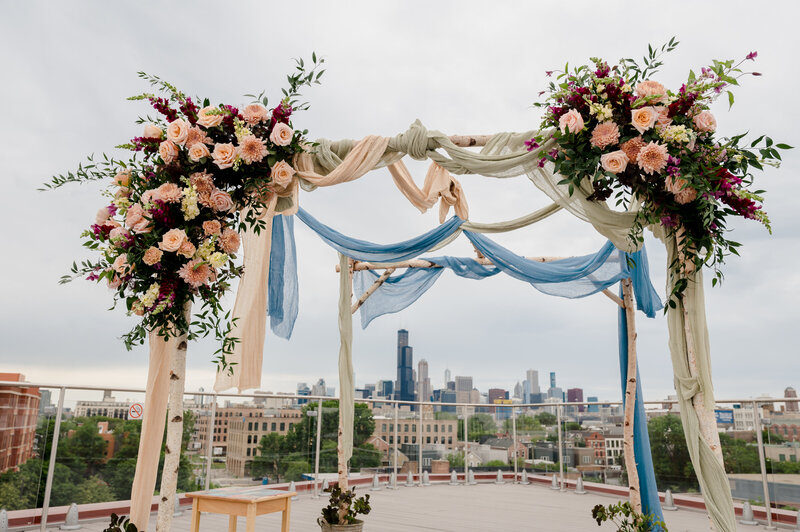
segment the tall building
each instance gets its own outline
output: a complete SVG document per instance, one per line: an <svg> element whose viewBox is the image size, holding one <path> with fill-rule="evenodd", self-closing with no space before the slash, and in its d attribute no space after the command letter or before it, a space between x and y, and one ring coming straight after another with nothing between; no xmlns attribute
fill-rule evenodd
<svg viewBox="0 0 800 532"><path fill-rule="evenodd" d="M104 390L102 401L84 401L86 400L77 401L75 409L75 416L78 417L104 416L121 419L128 419L130 406L134 403L131 400L119 401L112 395L112 390Z"/></svg>
<svg viewBox="0 0 800 532"><path fill-rule="evenodd" d="M444 376L445 381L444 379L445 386L443 387L447 388L447 382L448 384L451 380L451 372L449 369L445 369Z"/></svg>
<svg viewBox="0 0 800 532"><path fill-rule="evenodd" d="M376 391L377 395L386 398L392 398L394 391L393 381L389 380L380 380L377 384L377 389Z"/></svg>
<svg viewBox="0 0 800 532"><path fill-rule="evenodd" d="M562 389L556 386L556 373L551 371L550 376L550 387L547 393L547 397L551 399L556 399L559 401L564 401L564 394Z"/></svg>
<svg viewBox="0 0 800 532"><path fill-rule="evenodd" d="M551 388L555 388L556 386L556 374L555 372L551 372L550 375L550 386Z"/></svg>
<svg viewBox="0 0 800 532"><path fill-rule="evenodd" d="M518 381L514 388L513 398L523 399L523 390L522 385Z"/></svg>
<svg viewBox="0 0 800 532"><path fill-rule="evenodd" d="M599 405L597 405L591 404L593 405L588 405L587 411L590 412L594 413L598 413L599 411ZM587 402L596 403L598 403L598 397L594 396L590 396L587 398Z"/></svg>
<svg viewBox="0 0 800 532"><path fill-rule="evenodd" d="M302 382L297 384L296 394L300 396L307 396L311 395L311 388L304 382ZM308 399L298 399L298 404L308 404Z"/></svg>
<svg viewBox="0 0 800 532"><path fill-rule="evenodd" d="M526 373L527 380L530 384L530 393L540 393L541 391L539 383L538 371L529 369Z"/></svg>
<svg viewBox="0 0 800 532"><path fill-rule="evenodd" d="M40 402L40 392L38 387L27 387L23 385L19 387L0 387L0 473L16 467L23 464L32 456ZM17 373L0 373L0 380L24 383L25 379L24 375Z"/></svg>
<svg viewBox="0 0 800 532"><path fill-rule="evenodd" d="M583 390L580 388L572 388L567 390L567 402L583 402ZM578 412L584 412L584 405L578 405L577 408Z"/></svg>
<svg viewBox="0 0 800 532"><path fill-rule="evenodd" d="M413 348L408 345L408 331L404 329L398 330L397 347L397 377L394 390L395 400L406 401L414 401L413 358Z"/></svg>
<svg viewBox="0 0 800 532"><path fill-rule="evenodd" d="M785 405L785 412L800 412L800 404L796 401L791 402L787 402ZM795 389L791 387L787 387L784 392L784 398L797 398L797 393Z"/></svg>
<svg viewBox="0 0 800 532"><path fill-rule="evenodd" d="M417 395L419 401L430 401L432 394L432 388L430 379L428 373L428 364L425 359L421 359L418 364L417 377Z"/></svg>
<svg viewBox="0 0 800 532"><path fill-rule="evenodd" d="M472 401L473 380L471 376L455 376L455 381L456 403L467 403Z"/></svg>

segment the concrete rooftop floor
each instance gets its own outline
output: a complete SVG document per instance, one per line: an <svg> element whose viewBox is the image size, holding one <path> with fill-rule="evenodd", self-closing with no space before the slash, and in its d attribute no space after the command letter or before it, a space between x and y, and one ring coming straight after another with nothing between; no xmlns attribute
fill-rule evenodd
<svg viewBox="0 0 800 532"><path fill-rule="evenodd" d="M598 527L591 517L591 508L597 504L609 504L620 500L614 497L591 493L579 496L573 492L560 492L543 485L521 485L484 483L472 486L439 484L425 487L402 487L396 490L369 491L369 487L357 488L357 494L371 493L372 512L365 519L365 532L456 531L567 531L616 530L610 524ZM292 502L291 527L292 532L317 532L321 529L315 522L325 499L314 499L310 494L300 494L298 500ZM670 532L699 531L709 530L708 520L704 512L682 509L665 513L666 523ZM201 519L200 532L221 532L227 530L228 516L205 513ZM257 517L256 531L280 531L280 514L270 514ZM191 512L187 506L182 515L174 519L172 529L177 532L189 532ZM82 522L84 532L100 532L107 525L107 521ZM155 531L155 514L151 517L149 530ZM238 530L243 531L245 526L244 518L239 518Z"/></svg>

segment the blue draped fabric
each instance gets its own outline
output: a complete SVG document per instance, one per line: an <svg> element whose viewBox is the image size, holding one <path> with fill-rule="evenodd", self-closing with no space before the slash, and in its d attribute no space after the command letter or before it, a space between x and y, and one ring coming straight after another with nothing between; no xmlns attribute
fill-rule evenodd
<svg viewBox="0 0 800 532"><path fill-rule="evenodd" d="M270 254L268 290L268 313L270 317L270 327L278 337L290 339L298 313L299 303L296 251L292 216L285 217L280 214L273 217L272 234L272 242Z"/></svg>
<svg viewBox="0 0 800 532"><path fill-rule="evenodd" d="M432 248L453 234L464 222L459 218L454 216L436 228L412 239L394 244L382 245L346 236L323 224L310 215L304 209L299 208L297 215L305 224L315 232L329 245L343 254L351 258L362 261L379 262L395 262L407 260L416 257Z"/></svg>
<svg viewBox="0 0 800 532"><path fill-rule="evenodd" d="M650 280L649 265L646 251L643 243L641 250L632 253L628 253L627 256L630 260L632 267L628 268L632 282L637 308L650 318L654 318L658 310L664 307Z"/></svg>
<svg viewBox="0 0 800 532"><path fill-rule="evenodd" d="M655 477L647 424L647 419L644 406L641 382L637 367L636 384L636 392L634 418L634 451L639 479L643 514L653 514L659 522L664 520ZM627 376L628 348L627 324L625 309L620 308L618 314L619 355L621 383L623 402L625 401L625 396ZM642 269L640 261L634 271ZM646 265L646 258L643 263Z"/></svg>

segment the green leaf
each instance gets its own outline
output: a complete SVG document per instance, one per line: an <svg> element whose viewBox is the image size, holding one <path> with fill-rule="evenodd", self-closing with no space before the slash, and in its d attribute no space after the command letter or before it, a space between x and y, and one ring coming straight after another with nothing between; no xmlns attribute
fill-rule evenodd
<svg viewBox="0 0 800 532"><path fill-rule="evenodd" d="M728 96L729 108L730 109L734 103L734 95L732 91L727 91Z"/></svg>

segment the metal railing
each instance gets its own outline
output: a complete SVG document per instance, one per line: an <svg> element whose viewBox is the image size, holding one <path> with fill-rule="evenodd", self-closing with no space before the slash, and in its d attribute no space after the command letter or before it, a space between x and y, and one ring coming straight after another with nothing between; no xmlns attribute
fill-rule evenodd
<svg viewBox="0 0 800 532"><path fill-rule="evenodd" d="M514 473L514 483L518 481L518 455L517 412L523 409L555 408L557 421L558 460L559 464L558 485L561 491L566 491L564 472L564 445L562 439L563 407L593 406L604 407L623 406L623 401L594 401L497 404L479 403L447 403L428 401L402 401L384 398L355 398L356 403L391 405L394 420L392 444L392 478L395 483L397 476L399 448L399 413L401 405L408 405L411 411L417 406L418 414L416 439L418 447L418 482L422 485L423 467L423 406L456 408L457 420L464 419L464 482L469 483L469 425L470 409L489 408L495 410L510 409L513 450L511 454ZM318 405L315 411L311 410L307 415L317 418L313 491L315 497L319 497L320 477L320 452L323 400L339 400L335 397L311 395L261 393L224 393L197 391L185 392L183 396L197 396L210 397L210 421L206 438L204 488L209 489L211 476L213 439L218 398L272 399L310 402L317 401ZM59 390L41 517L40 530L44 532L46 528L63 414L65 395L67 390L90 391L106 391L136 393L145 393L145 389L84 385L70 385L8 381L0 381L0 388L31 387ZM770 403L800 403L800 398L747 398L716 400L716 404L749 404L753 410L768 526L772 526L772 520L763 441L761 431L765 426L758 406ZM676 405L679 400L667 399L654 401L644 401L644 405ZM460 444L457 432L455 447ZM412 484L414 474L409 472Z"/></svg>

